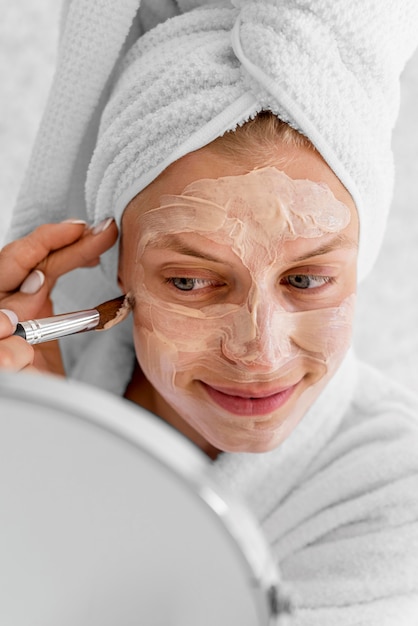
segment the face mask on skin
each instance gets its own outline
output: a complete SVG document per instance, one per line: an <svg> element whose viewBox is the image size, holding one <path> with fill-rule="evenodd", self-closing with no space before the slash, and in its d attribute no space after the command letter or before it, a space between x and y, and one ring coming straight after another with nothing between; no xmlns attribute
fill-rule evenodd
<svg viewBox="0 0 418 626"><path fill-rule="evenodd" d="M141 367L152 384L172 407L215 445L213 433L214 415L231 424L231 418L242 413L248 418L248 429L255 431L253 419L259 409L269 413L269 390L272 417L282 407L281 390L295 387L306 369L311 372L310 383L297 400L294 409L300 418L312 401L312 392L317 395L317 386L323 387L338 367L350 343L355 295L350 295L334 306L299 311L277 296L277 268L286 264L286 242L338 234L350 223L350 210L337 200L327 186L305 180L294 180L271 166L245 175L196 181L185 188L181 196L162 196L159 207L146 212L138 218L139 237L135 270L135 299L138 304L136 340L137 352ZM204 243L212 242L231 250L248 277L248 285L242 298L189 305L188 292L198 293L195 287L210 285L212 278L197 279L178 276L178 298L161 297L159 290L151 287L145 271L147 253L161 249L184 249L185 240L190 244L200 242L199 250L204 251ZM222 390L243 391L243 401L223 400ZM261 396L253 402L246 394L259 388ZM326 278L314 277L319 287ZM273 439L275 426L272 423L269 436ZM197 267L205 267L205 260L197 262ZM181 247L178 236L183 237Z"/></svg>

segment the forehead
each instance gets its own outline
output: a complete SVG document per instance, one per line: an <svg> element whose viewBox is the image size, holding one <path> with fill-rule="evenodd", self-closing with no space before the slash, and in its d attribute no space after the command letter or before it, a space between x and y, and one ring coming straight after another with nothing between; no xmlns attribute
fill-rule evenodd
<svg viewBox="0 0 418 626"><path fill-rule="evenodd" d="M213 152L209 146L184 156L169 167L152 183L132 200L125 211L124 218L132 215L136 218L161 206L162 196L197 196L225 207L229 199L228 209L238 211L243 215L251 209L251 203L242 202L242 194L237 193L229 179L233 177L240 177L240 181L245 181L247 198L256 196L257 203L265 224L272 218L277 218L276 211L271 200L275 193L298 195L301 205L312 205L312 195L314 190L324 197L323 189L327 187L336 200L344 204L350 210L352 235L358 236L358 220L356 208L350 195L342 184L318 153L305 147L299 147L283 145L278 150L277 164L269 161L269 165L256 171L265 170L263 182L259 176L253 178L245 176L255 170L251 162L239 162ZM323 211L317 200L316 205L316 219L319 220L321 212L324 219L329 219L332 215L328 205ZM196 212L193 222L195 227L207 219L207 211ZM296 184L293 190L289 185L289 179ZM275 177L271 174L274 169L280 174ZM282 182L287 176L287 186ZM317 188L310 183L318 183ZM235 196L235 205L231 196ZM221 186L218 179L222 179Z"/></svg>
<svg viewBox="0 0 418 626"><path fill-rule="evenodd" d="M204 179L195 181L188 185L180 195L163 195L160 199L159 207L144 213L140 216L142 237L152 237L152 234L192 232L213 238L216 233L232 239L255 237L259 239L290 239L318 237L343 230L350 221L350 212L347 206L336 199L327 185L304 180L294 180L272 166L243 175L223 177L218 179Z"/></svg>
<svg viewBox="0 0 418 626"><path fill-rule="evenodd" d="M163 195L160 199L160 206L141 213L137 220L138 239L136 245L136 259L142 258L150 248L175 252L209 260L208 253L214 253L214 262L232 263L231 254L235 255L253 274L264 273L279 262L295 262L342 248L356 249L357 245L355 237L343 232L350 223L351 215L349 208L335 197L326 184L303 180L294 180L272 166L245 174L214 179L205 179L194 181L186 187L180 195ZM310 239L319 239L319 244L306 244ZM214 248L218 243L224 250Z"/></svg>

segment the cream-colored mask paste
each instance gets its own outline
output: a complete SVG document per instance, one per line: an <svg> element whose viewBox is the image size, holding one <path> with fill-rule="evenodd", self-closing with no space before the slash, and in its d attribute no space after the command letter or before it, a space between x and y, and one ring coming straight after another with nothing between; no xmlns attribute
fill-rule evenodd
<svg viewBox="0 0 418 626"><path fill-rule="evenodd" d="M294 180L272 166L243 175L194 181L178 196L162 196L159 207L143 213L138 220L139 237L135 270L136 330L136 348L140 364L147 378L173 408L217 445L210 427L210 413L222 411L202 390L197 391L194 381L224 387L251 385L276 381L295 384L309 363L315 364L315 383L335 371L350 344L354 298L354 294L332 308L297 310L281 298L277 275L286 263L285 242L300 238L311 239L342 231L350 221L350 209L338 201L326 185L306 180ZM156 288L151 288L146 273L146 255L149 250L170 247L170 237L175 236L199 236L200 245L212 242L230 249L248 277L248 283L243 296L238 301L232 297L199 306L190 306L186 296L183 304L161 296ZM304 403L303 413L311 401L308 394ZM209 414L204 415L205 404Z"/></svg>

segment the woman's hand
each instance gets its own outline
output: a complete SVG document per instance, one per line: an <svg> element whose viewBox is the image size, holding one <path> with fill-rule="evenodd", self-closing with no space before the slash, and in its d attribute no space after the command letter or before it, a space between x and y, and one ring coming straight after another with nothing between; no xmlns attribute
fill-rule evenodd
<svg viewBox="0 0 418 626"><path fill-rule="evenodd" d="M17 319L23 320L53 316L52 304L50 294L58 278L71 270L82 267L94 267L99 263L100 255L113 245L117 238L117 228L113 220L106 220L91 230L84 222L76 220L53 224L42 225L27 236L6 245L0 252L0 368L14 370L33 368L39 371L64 374L61 356L57 341L31 346L22 338L13 336Z"/></svg>

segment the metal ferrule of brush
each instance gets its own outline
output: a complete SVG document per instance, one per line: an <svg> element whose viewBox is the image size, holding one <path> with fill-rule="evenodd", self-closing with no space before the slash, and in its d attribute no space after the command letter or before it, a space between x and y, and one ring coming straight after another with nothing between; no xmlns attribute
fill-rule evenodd
<svg viewBox="0 0 418 626"><path fill-rule="evenodd" d="M98 310L87 310L87 311L65 314L43 319L20 322L17 327L17 334L24 337L28 343L33 345L60 338L64 336L94 329L99 323L100 316Z"/></svg>

